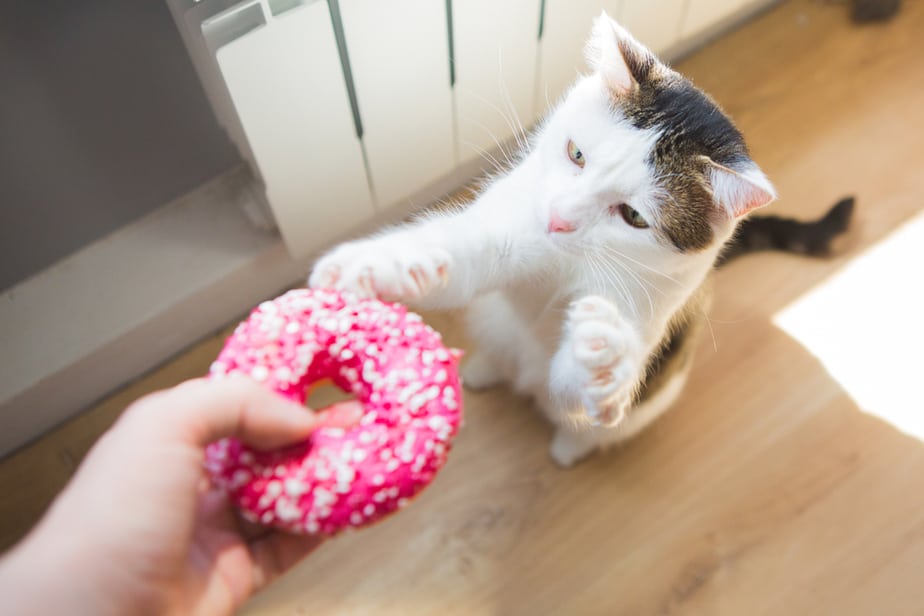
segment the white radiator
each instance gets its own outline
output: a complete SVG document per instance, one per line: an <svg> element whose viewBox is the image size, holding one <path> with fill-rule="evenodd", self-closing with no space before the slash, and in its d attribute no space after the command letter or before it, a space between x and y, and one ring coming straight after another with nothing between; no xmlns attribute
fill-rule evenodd
<svg viewBox="0 0 924 616"><path fill-rule="evenodd" d="M674 50L770 2L767 0L167 0L216 115L265 189L266 202L292 256L301 257L325 247L332 237L341 236L399 206L406 209L409 198L471 166L473 160L511 138L517 122L531 126L584 68L582 48L593 18L604 9L658 53Z"/></svg>

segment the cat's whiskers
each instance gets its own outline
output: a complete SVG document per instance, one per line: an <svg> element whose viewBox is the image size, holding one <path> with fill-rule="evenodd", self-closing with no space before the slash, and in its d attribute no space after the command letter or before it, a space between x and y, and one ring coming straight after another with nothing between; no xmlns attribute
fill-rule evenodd
<svg viewBox="0 0 924 616"><path fill-rule="evenodd" d="M610 261L615 265L625 272L637 285L644 293L648 303L649 309L649 316L653 317L655 313L654 302L652 297L644 283L644 279L639 276L625 264L618 261Z"/></svg>
<svg viewBox="0 0 924 616"><path fill-rule="evenodd" d="M524 127L508 90L503 75L502 55L499 49L498 56L498 79L501 95L506 108L509 112L512 119L518 129L514 129L514 135L522 152L529 153L529 146L527 132Z"/></svg>
<svg viewBox="0 0 924 616"><path fill-rule="evenodd" d="M610 246L604 245L602 248L613 255L631 262L674 283L682 288L684 287L683 283L668 274L661 271L633 258L626 254Z"/></svg>
<svg viewBox="0 0 924 616"><path fill-rule="evenodd" d="M505 123L510 130L516 141L518 149L529 152L528 144L524 144L513 123L505 111L489 100L478 94L467 90L466 94L483 103L498 113L503 119ZM499 147L501 147L495 135L487 126L473 119L468 118L469 121L482 128L492 137ZM512 158L508 154L508 159ZM512 167L515 164L511 162Z"/></svg>
<svg viewBox="0 0 924 616"><path fill-rule="evenodd" d="M495 169L497 173L502 175L507 173L510 169L504 167L490 152L475 144L470 142L465 142L462 144L470 147L484 160L490 164Z"/></svg>
<svg viewBox="0 0 924 616"><path fill-rule="evenodd" d="M650 315L654 316L654 302L647 288L649 286L663 296L667 296L664 291L633 270L625 264L616 259L610 258L602 253L598 255L603 266L608 270L613 271L613 275L619 280L623 280L623 276L613 268L616 268L628 275L631 280L645 294L649 305Z"/></svg>
<svg viewBox="0 0 924 616"><path fill-rule="evenodd" d="M590 252L587 253L588 259L588 263L591 267L595 280L603 280L604 284L601 287L601 294L605 295L607 290L613 289L620 295L623 305L634 313L636 312L636 304L632 299L632 294L625 281L618 271L614 270L607 266L607 261L599 255Z"/></svg>

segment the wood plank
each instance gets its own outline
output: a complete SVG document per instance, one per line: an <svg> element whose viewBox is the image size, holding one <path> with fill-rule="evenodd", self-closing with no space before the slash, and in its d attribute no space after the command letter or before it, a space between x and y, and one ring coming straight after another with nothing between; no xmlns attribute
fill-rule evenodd
<svg viewBox="0 0 924 616"><path fill-rule="evenodd" d="M554 468L546 454L550 431L525 401L503 390L466 394L467 422L445 472L409 509L378 526L334 540L246 606L246 614L690 614L920 613L924 592L919 580L924 561L924 443L860 409L811 352L771 322L774 314L824 281L921 210L924 176L914 171L924 163L920 135L924 105L924 3L905 3L894 22L863 28L850 25L845 6L801 0L785 3L679 65L733 113L783 196L776 212L817 215L843 194L858 194L860 231L849 253L825 262L779 255L750 256L721 272L711 334L704 338L688 390L674 410L635 442L566 472ZM221 342L215 337L37 444L0 463L1 538L6 546L24 530L65 480L93 437L136 395L202 373ZM466 344L458 314L427 315L452 344Z"/></svg>

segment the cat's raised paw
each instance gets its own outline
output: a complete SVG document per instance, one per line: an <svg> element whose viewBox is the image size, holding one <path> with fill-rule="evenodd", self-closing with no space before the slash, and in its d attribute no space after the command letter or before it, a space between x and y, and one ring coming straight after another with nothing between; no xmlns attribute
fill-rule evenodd
<svg viewBox="0 0 924 616"><path fill-rule="evenodd" d="M411 301L422 298L436 289L446 285L451 267L451 259L449 253L439 248L403 245L397 242L380 240L366 240L342 245L318 261L308 280L308 285L313 288L331 288L353 292L360 297L373 297L396 301Z"/></svg>
<svg viewBox="0 0 924 616"><path fill-rule="evenodd" d="M601 297L587 296L573 303L569 312L567 329L574 361L578 369L585 412L593 424L611 427L617 425L623 420L630 404L639 368L633 358L637 355L637 344L635 334L612 303Z"/></svg>

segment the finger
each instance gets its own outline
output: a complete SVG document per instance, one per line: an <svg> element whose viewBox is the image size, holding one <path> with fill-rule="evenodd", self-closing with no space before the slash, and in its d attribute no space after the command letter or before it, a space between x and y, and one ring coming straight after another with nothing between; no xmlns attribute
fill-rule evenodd
<svg viewBox="0 0 924 616"><path fill-rule="evenodd" d="M156 425L158 430L169 430L199 447L224 437L235 437L258 449L272 449L303 440L319 425L316 415L305 408L244 377L228 377L220 380L199 379L187 382L139 404L136 414L143 416L142 420Z"/></svg>
<svg viewBox="0 0 924 616"><path fill-rule="evenodd" d="M257 540L249 544L253 563L253 574L254 592L258 591L270 583L288 570L317 548L323 540L315 536L303 535L291 535L278 532Z"/></svg>

